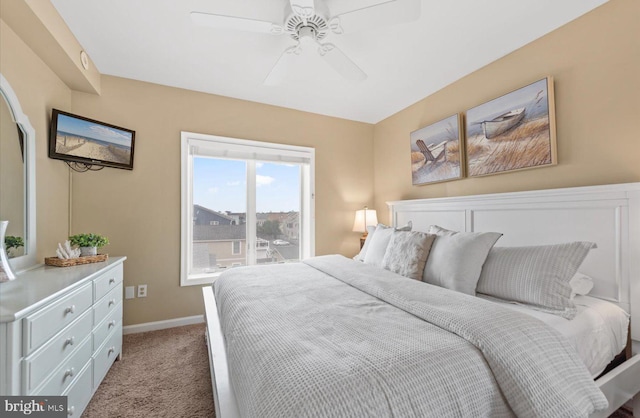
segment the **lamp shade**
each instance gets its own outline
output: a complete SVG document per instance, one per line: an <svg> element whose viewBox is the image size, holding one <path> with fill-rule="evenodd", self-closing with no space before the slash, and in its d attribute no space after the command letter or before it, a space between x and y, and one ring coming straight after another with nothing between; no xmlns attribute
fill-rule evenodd
<svg viewBox="0 0 640 418"><path fill-rule="evenodd" d="M361 210L357 210L356 213L353 229L354 232L366 232L366 227L368 226L377 225L378 222L377 217L376 210L370 210L366 207Z"/></svg>

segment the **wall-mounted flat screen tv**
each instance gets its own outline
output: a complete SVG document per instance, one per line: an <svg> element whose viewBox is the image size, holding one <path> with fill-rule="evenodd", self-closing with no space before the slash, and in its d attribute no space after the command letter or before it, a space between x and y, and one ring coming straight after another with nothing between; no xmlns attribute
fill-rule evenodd
<svg viewBox="0 0 640 418"><path fill-rule="evenodd" d="M49 139L49 158L64 160L70 163L79 163L88 166L103 166L133 170L133 164L135 131L58 110L53 108Z"/></svg>

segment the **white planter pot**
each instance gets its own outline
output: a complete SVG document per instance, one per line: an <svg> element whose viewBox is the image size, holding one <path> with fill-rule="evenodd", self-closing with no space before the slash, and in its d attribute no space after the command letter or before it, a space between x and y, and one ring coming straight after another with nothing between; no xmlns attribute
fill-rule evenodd
<svg viewBox="0 0 640 418"><path fill-rule="evenodd" d="M97 247L80 247L81 252L81 256L93 256L97 255Z"/></svg>

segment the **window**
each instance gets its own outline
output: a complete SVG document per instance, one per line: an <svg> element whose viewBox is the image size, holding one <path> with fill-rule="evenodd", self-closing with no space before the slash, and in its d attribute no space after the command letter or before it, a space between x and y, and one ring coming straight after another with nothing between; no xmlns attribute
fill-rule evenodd
<svg viewBox="0 0 640 418"><path fill-rule="evenodd" d="M314 149L309 148L183 132L181 140L181 189L181 286L211 283L223 271L235 266L298 261L314 255L313 198Z"/></svg>
<svg viewBox="0 0 640 418"><path fill-rule="evenodd" d="M241 242L239 241L233 241L232 244L232 255L239 255L241 252Z"/></svg>

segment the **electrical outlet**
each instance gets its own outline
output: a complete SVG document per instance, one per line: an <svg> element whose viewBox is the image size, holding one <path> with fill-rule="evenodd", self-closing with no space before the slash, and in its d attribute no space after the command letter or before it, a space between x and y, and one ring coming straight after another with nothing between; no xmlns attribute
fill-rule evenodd
<svg viewBox="0 0 640 418"><path fill-rule="evenodd" d="M125 299L130 299L135 298L135 286L126 286L125 289Z"/></svg>
<svg viewBox="0 0 640 418"><path fill-rule="evenodd" d="M138 289L137 296L138 298L147 297L147 285L145 284L143 285L138 285Z"/></svg>

